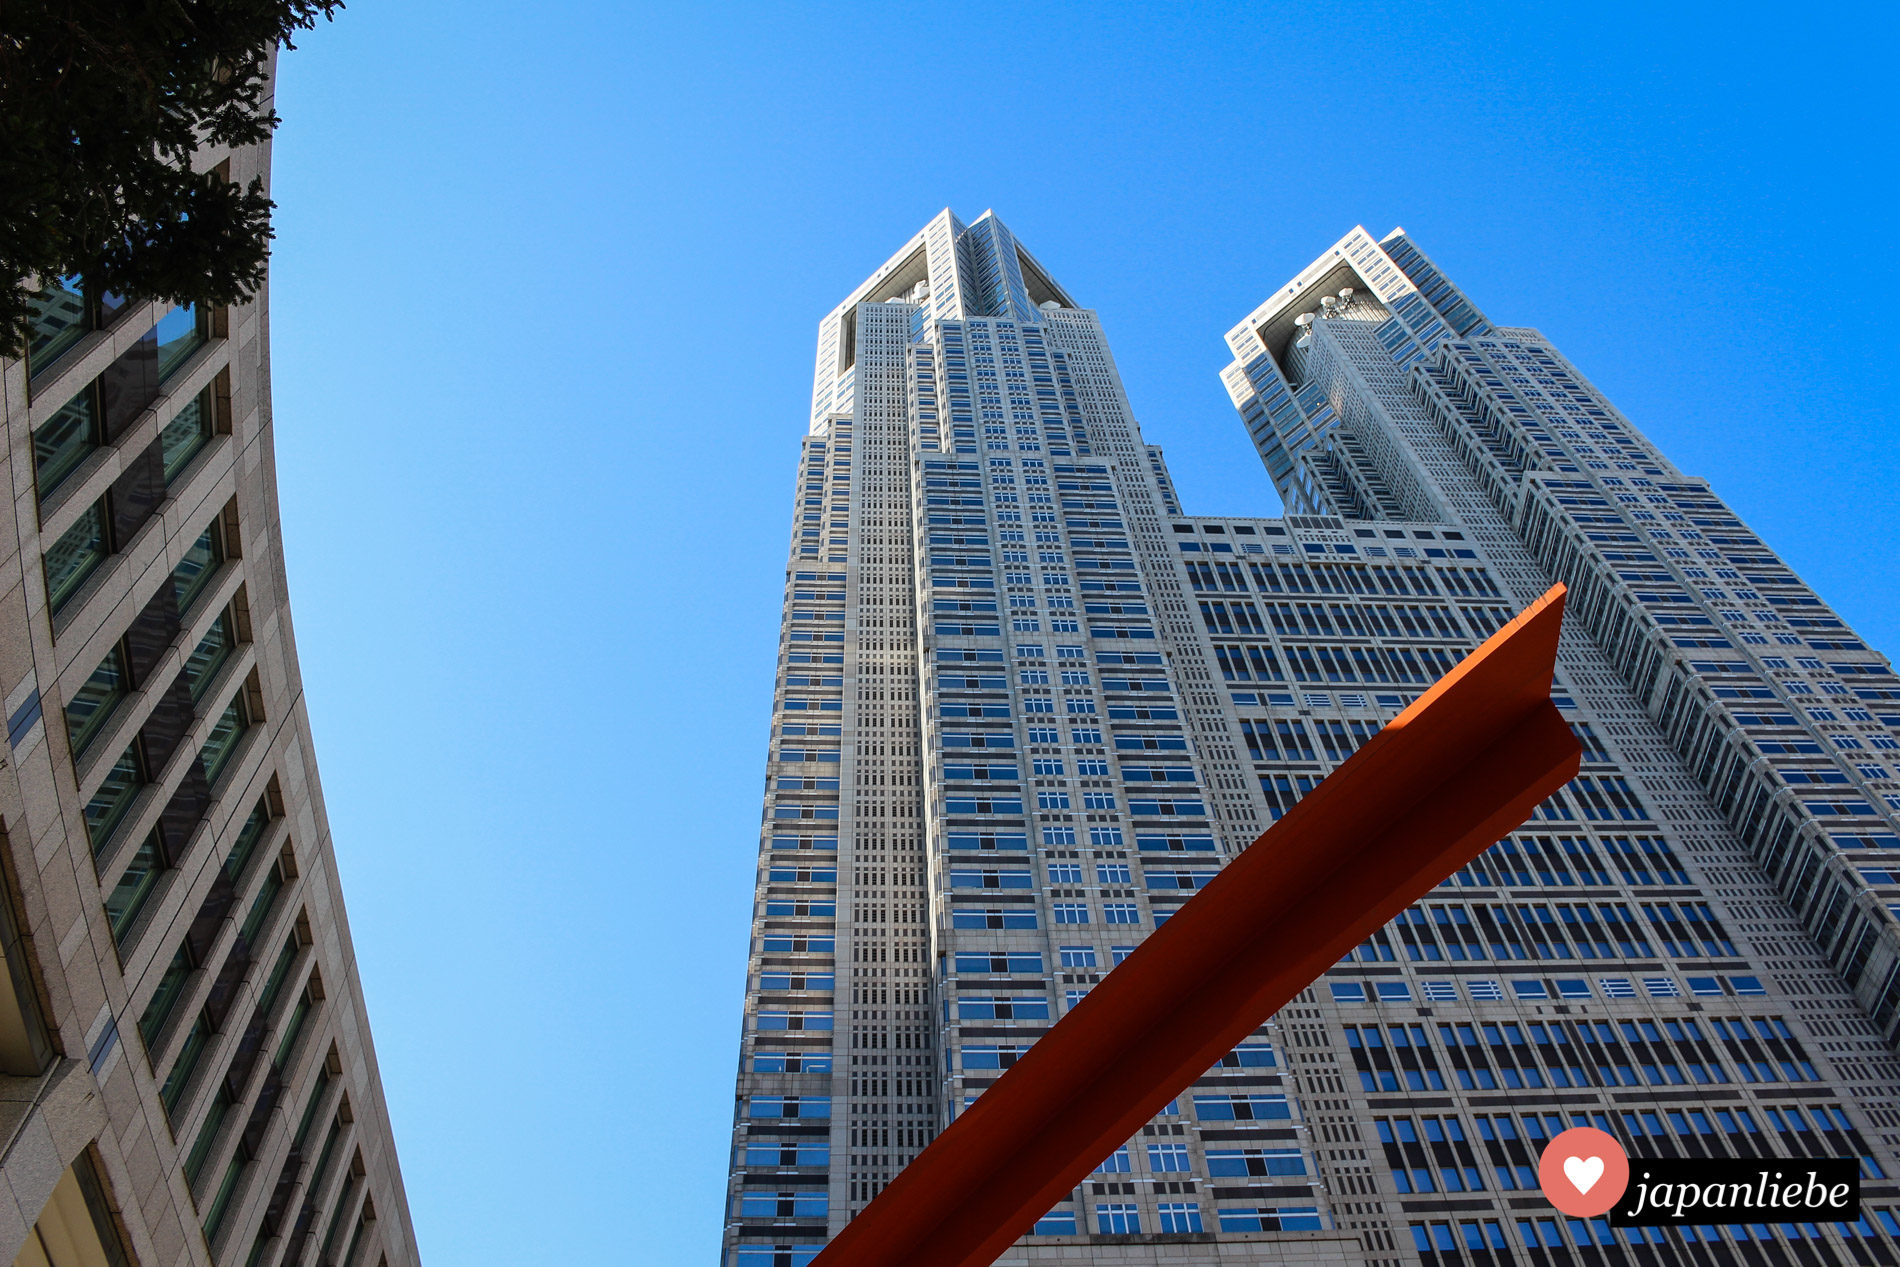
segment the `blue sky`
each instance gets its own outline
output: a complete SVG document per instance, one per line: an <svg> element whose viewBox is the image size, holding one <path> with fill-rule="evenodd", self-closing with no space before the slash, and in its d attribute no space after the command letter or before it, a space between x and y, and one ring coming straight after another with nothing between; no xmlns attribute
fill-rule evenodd
<svg viewBox="0 0 1900 1267"><path fill-rule="evenodd" d="M1353 225L1406 228L1496 322L1538 326L1687 472L1704 476L1878 648L1900 650L1896 428L1893 19L1880 9L1723 6L1006 5L717 7L358 1L280 63L272 312L276 433L286 554L307 697L386 1088L423 1253L434 1263L713 1263L716 1253L793 462L808 407L816 321L938 209L995 210L1082 303L1099 309L1148 440L1163 445L1190 512L1272 514L1278 505L1219 384L1224 330Z"/></svg>

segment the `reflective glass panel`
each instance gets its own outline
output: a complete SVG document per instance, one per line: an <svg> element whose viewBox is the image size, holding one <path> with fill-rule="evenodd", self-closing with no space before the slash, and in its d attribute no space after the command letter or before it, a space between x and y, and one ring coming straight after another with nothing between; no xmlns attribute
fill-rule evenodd
<svg viewBox="0 0 1900 1267"><path fill-rule="evenodd" d="M204 342L195 305L173 309L160 318L156 327L158 347L158 370L161 380L171 374Z"/></svg>
<svg viewBox="0 0 1900 1267"><path fill-rule="evenodd" d="M163 868L155 829L139 847L112 891L105 898L104 905L115 941L122 944L155 888Z"/></svg>
<svg viewBox="0 0 1900 1267"><path fill-rule="evenodd" d="M227 878L235 882L241 877L249 858L268 826L270 819L266 802L261 799L250 817L246 821L224 862L222 869Z"/></svg>
<svg viewBox="0 0 1900 1267"><path fill-rule="evenodd" d="M186 553L174 570L173 581L177 607L181 615L187 613L193 601L216 570L223 557L220 544L213 528L208 527L205 531Z"/></svg>
<svg viewBox="0 0 1900 1267"><path fill-rule="evenodd" d="M237 746L237 742L249 725L248 711L241 694L233 700L214 726L200 753L207 780L214 783Z"/></svg>
<svg viewBox="0 0 1900 1267"><path fill-rule="evenodd" d="M85 808L84 815L94 857L100 855L115 829L132 803L144 781L136 746L129 745Z"/></svg>
<svg viewBox="0 0 1900 1267"><path fill-rule="evenodd" d="M28 300L31 313L31 333L28 352L29 375L41 374L64 353L80 340L90 327L82 286L78 278L63 278L52 285L33 294Z"/></svg>
<svg viewBox="0 0 1900 1267"><path fill-rule="evenodd" d="M211 1031L207 1018L200 1012L161 1087L161 1099L169 1115L175 1112L186 1088L207 1044Z"/></svg>
<svg viewBox="0 0 1900 1267"><path fill-rule="evenodd" d="M67 704L65 710L71 748L75 754L82 752L103 726L117 704L127 694L129 686L122 653L116 646L105 658Z"/></svg>
<svg viewBox="0 0 1900 1267"><path fill-rule="evenodd" d="M173 419L162 428L159 437L163 456L164 478L169 483L208 442L212 434L210 393L209 389L180 407Z"/></svg>
<svg viewBox="0 0 1900 1267"><path fill-rule="evenodd" d="M172 959L138 1022L139 1030L148 1048L155 1045L193 970L187 951L181 946Z"/></svg>
<svg viewBox="0 0 1900 1267"><path fill-rule="evenodd" d="M45 566L48 591L52 607L56 611L74 594L106 555L104 518L100 504L95 504L86 511L75 524L45 552Z"/></svg>
<svg viewBox="0 0 1900 1267"><path fill-rule="evenodd" d="M230 625L229 613L221 614L185 661L183 668L189 684L194 702L200 698L220 668L229 657L234 645Z"/></svg>
<svg viewBox="0 0 1900 1267"><path fill-rule="evenodd" d="M90 384L32 433L37 494L42 503L58 486L98 445L98 429L93 390Z"/></svg>

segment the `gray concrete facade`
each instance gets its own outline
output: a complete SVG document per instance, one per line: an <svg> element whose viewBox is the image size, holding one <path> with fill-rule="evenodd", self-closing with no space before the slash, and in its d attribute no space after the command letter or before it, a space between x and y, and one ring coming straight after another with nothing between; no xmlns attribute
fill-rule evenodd
<svg viewBox="0 0 1900 1267"><path fill-rule="evenodd" d="M271 415L267 291L248 304L211 312L116 300L52 284L29 358L1 363L10 514L0 535L0 678L10 742L0 759L0 924L8 967L0 999L0 1261L61 1266L88 1264L395 1267L418 1259L356 969L302 694L279 536ZM269 146L198 154L195 166L243 183L269 176Z"/></svg>

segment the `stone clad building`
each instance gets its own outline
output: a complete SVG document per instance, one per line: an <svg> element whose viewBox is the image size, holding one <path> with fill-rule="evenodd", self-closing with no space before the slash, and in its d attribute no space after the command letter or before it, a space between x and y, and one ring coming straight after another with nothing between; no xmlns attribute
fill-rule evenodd
<svg viewBox="0 0 1900 1267"><path fill-rule="evenodd" d="M28 357L0 364L10 513L0 531L0 681L9 741L0 755L0 930L0 1260L36 1267L411 1265L418 1258L356 971L302 693L281 553L273 448L266 299L215 312L120 300L73 280L44 288ZM269 174L269 147L200 153L196 166L242 183Z"/></svg>

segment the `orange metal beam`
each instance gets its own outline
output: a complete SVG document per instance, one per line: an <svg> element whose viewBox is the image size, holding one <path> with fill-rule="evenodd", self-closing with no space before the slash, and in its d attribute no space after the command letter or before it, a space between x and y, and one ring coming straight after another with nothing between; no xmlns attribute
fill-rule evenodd
<svg viewBox="0 0 1900 1267"><path fill-rule="evenodd" d="M1580 745L1549 699L1565 592L1559 584L1494 635L1322 782L1117 967L930 1145L819 1254L813 1267L986 1267L1159 1110L1365 938L1524 820L1579 769Z"/></svg>

